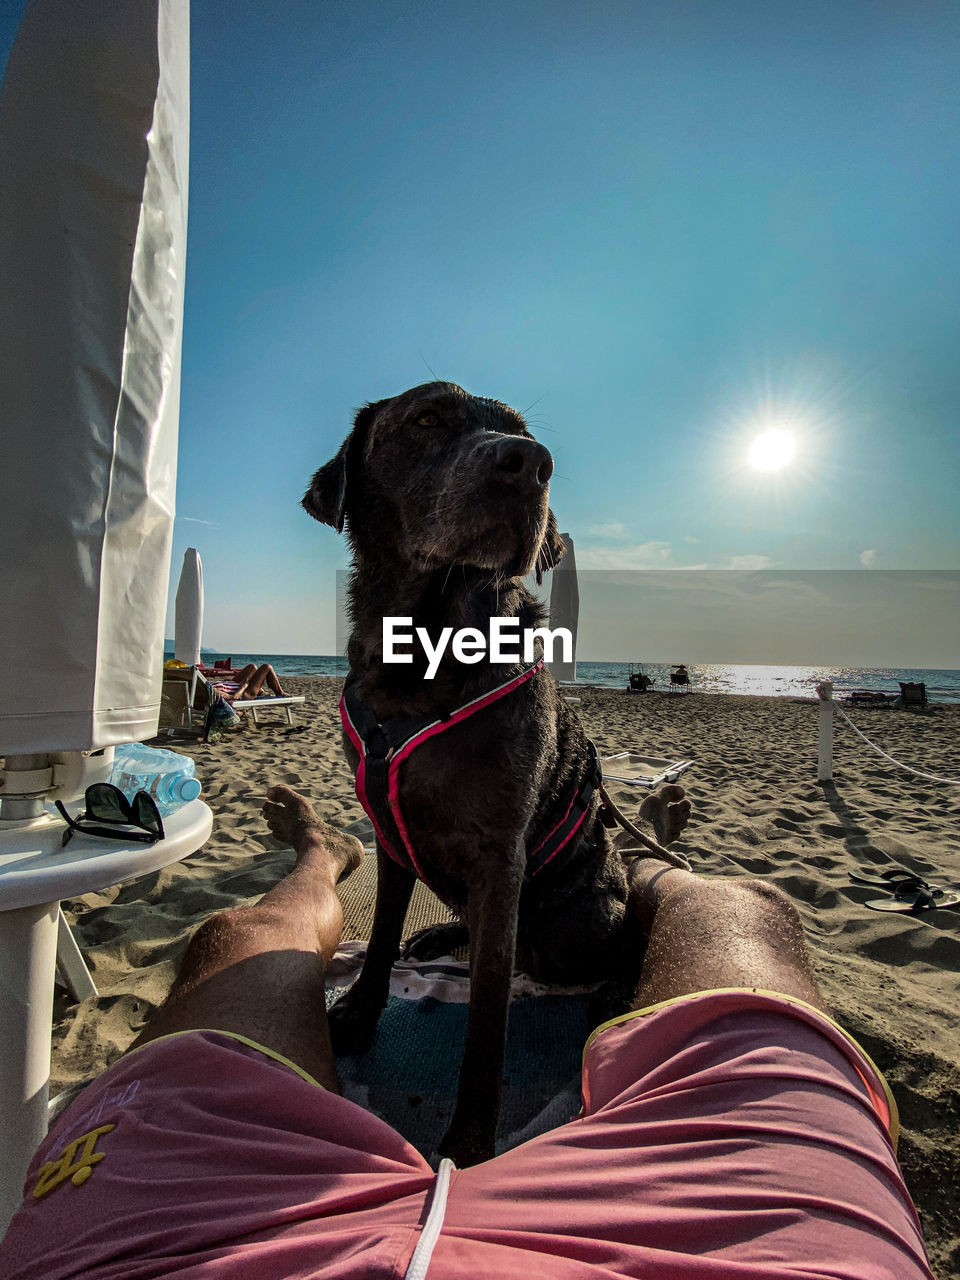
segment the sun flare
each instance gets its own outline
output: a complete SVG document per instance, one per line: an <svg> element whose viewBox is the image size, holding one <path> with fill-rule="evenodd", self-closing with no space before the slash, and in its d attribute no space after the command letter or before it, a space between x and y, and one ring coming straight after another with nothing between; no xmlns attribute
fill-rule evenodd
<svg viewBox="0 0 960 1280"><path fill-rule="evenodd" d="M755 437L750 446L748 456L750 466L759 471L777 471L788 465L795 457L797 450L796 436L790 431L779 426L765 430Z"/></svg>

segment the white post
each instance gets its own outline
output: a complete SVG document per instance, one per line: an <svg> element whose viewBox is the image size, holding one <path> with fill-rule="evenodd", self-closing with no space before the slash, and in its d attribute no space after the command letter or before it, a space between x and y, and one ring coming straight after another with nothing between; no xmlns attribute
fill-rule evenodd
<svg viewBox="0 0 960 1280"><path fill-rule="evenodd" d="M829 680L817 684L817 692L820 702L819 736L818 741L818 781L829 781L833 780L833 763L832 759L833 737L833 685Z"/></svg>

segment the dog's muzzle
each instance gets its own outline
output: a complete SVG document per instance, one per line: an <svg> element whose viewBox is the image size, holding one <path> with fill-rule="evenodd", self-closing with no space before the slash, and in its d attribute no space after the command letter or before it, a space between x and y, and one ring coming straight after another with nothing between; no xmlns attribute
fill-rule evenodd
<svg viewBox="0 0 960 1280"><path fill-rule="evenodd" d="M496 478L525 492L535 493L546 488L553 473L553 460L549 451L541 444L531 439L508 437L497 442L491 451L490 466Z"/></svg>

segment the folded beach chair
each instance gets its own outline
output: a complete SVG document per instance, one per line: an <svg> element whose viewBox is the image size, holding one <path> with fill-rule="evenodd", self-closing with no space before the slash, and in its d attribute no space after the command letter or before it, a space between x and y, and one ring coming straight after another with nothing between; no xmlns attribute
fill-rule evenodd
<svg viewBox="0 0 960 1280"><path fill-rule="evenodd" d="M923 707L927 705L925 682L898 682L901 691L900 702L900 707Z"/></svg>
<svg viewBox="0 0 960 1280"><path fill-rule="evenodd" d="M198 703L198 686L202 676L197 667L165 667L163 672L161 713L164 726L183 726L194 727L194 712L199 712L199 725L202 726L206 705L205 692Z"/></svg>
<svg viewBox="0 0 960 1280"><path fill-rule="evenodd" d="M652 789L664 782L674 782L694 763L689 760L672 760L665 758L648 756L633 752L626 751L600 758L604 780L620 782Z"/></svg>

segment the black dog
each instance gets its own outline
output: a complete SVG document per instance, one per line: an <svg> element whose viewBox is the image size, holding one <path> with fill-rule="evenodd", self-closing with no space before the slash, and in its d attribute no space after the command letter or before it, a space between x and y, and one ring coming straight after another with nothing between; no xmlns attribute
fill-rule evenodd
<svg viewBox="0 0 960 1280"><path fill-rule="evenodd" d="M334 1049L339 1053L368 1049L385 999L416 874L458 915L470 937L471 996L456 1112L440 1149L463 1166L492 1156L499 1109L510 980L516 956L526 972L555 983L606 982L606 1014L625 1008L639 980L643 946L626 923L627 874L607 832L596 754L542 662L508 666L458 661L448 647L431 680L426 655L414 644L408 664L384 663L383 618L410 618L436 646L444 628L474 627L486 636L491 618L516 618L522 630L542 625L541 609L520 578L555 567L564 549L547 498L553 458L529 433L521 415L498 401L471 396L452 383L434 382L362 408L337 456L316 473L302 504L314 518L348 534L354 557L349 593L352 629L348 652L351 671L343 701L346 752L378 836L378 887L373 931L363 971L351 991L330 1011Z"/></svg>

